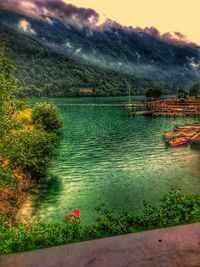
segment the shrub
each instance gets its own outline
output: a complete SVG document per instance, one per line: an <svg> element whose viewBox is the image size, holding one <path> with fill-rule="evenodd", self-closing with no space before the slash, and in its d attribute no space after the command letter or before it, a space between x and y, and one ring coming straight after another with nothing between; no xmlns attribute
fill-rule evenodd
<svg viewBox="0 0 200 267"><path fill-rule="evenodd" d="M55 155L55 143L57 138L56 134L52 133L48 133L43 130L34 130L32 131L21 131L14 136L9 135L4 138L1 143L0 146L3 157L9 159L11 167L19 167L32 173L38 176L44 175L47 167L51 158Z"/></svg>
<svg viewBox="0 0 200 267"><path fill-rule="evenodd" d="M34 106L32 116L33 122L37 125L42 126L43 129L47 131L54 131L61 127L61 121L59 116L59 112L58 108L54 105L50 103L38 103Z"/></svg>
<svg viewBox="0 0 200 267"><path fill-rule="evenodd" d="M72 223L70 222L64 225L54 224L49 224L37 223L34 225L28 225L20 224L16 227L8 228L3 221L0 224L0 254L5 253L20 252L18 251L30 250L42 248L51 246L60 245L64 243L70 243L80 239L79 226L78 224Z"/></svg>
<svg viewBox="0 0 200 267"><path fill-rule="evenodd" d="M67 213L65 224L51 224L39 223L28 225L19 224L19 225L9 228L2 220L2 227L0 224L0 253L2 254L23 251L58 245L91 239L134 232L163 227L195 222L200 221L200 195L184 195L176 190L165 195L161 201L160 207L153 207L145 203L145 210L140 214L135 214L131 212L123 212L116 214L111 210L107 209L103 206L98 208L100 214L95 223L81 228L80 225L80 211L76 209L74 211L74 215Z"/></svg>

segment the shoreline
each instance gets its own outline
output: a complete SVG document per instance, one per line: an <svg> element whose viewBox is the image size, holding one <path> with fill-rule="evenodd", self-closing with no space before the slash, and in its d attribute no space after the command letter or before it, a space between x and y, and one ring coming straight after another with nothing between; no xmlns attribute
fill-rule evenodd
<svg viewBox="0 0 200 267"><path fill-rule="evenodd" d="M30 216L32 213L32 201L30 192L27 192L23 199L23 204L20 206L15 215L16 222L19 223L26 224L30 224L34 223L34 220L31 220L32 217Z"/></svg>
<svg viewBox="0 0 200 267"><path fill-rule="evenodd" d="M6 219L10 225L14 225L20 223L22 223L23 219L21 222L20 214L23 214L23 207L29 197L30 193L30 189L35 187L36 186L36 182L32 177L31 179L30 174L26 175L26 173L23 178L23 180L19 181L19 183L17 187L12 187L8 185L0 187L0 206L1 214L0 212L1 217Z"/></svg>

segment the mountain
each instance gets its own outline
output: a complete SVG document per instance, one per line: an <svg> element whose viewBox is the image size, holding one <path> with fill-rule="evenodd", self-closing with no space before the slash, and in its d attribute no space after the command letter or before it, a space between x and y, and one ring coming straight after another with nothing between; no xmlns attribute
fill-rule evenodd
<svg viewBox="0 0 200 267"><path fill-rule="evenodd" d="M178 43L171 43L156 37L144 31L123 27L113 22L108 26L94 28L87 25L83 27L77 27L71 23L67 23L58 18L43 15L41 19L36 18L20 13L3 9L0 9L0 38L10 49L12 57L16 66L16 75L21 82L21 90L18 95L41 96L72 96L84 94L86 92L91 95L97 96L102 95L123 95L127 94L127 88L130 86L132 93L141 93L149 87L158 87L167 92L174 92L181 88L187 88L192 84L200 80L200 53L199 47L192 44Z"/></svg>

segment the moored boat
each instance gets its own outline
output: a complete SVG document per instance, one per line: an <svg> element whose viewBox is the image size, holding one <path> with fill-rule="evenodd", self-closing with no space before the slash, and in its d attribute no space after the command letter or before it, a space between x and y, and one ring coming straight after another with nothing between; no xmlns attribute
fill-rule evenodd
<svg viewBox="0 0 200 267"><path fill-rule="evenodd" d="M169 141L168 140L168 144L172 147L174 147L186 144L189 142L189 138L177 138L173 139Z"/></svg>
<svg viewBox="0 0 200 267"><path fill-rule="evenodd" d="M182 125L184 126L179 126L175 127L175 130L178 131L183 131L181 132L185 131L183 132L192 131L200 131L200 125Z"/></svg>
<svg viewBox="0 0 200 267"><path fill-rule="evenodd" d="M163 135L164 138L169 140L170 139L185 137L191 138L192 137L198 132L195 131L180 131L175 132L171 132L165 133Z"/></svg>

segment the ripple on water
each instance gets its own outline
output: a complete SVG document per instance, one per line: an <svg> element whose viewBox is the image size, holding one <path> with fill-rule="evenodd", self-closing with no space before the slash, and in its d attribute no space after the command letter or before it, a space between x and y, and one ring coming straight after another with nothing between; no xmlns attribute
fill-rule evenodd
<svg viewBox="0 0 200 267"><path fill-rule="evenodd" d="M143 200L148 200L153 204L157 204L162 195L171 189L177 186L187 192L200 193L200 153L199 149L193 149L187 146L174 149L167 148L163 143L162 134L165 131L171 131L176 124L190 123L194 119L188 119L185 121L181 118L170 119L162 118L149 118L145 117L129 118L126 110L120 107L114 107L93 105L93 107L80 101L100 101L97 99L90 100L84 99L79 100L81 105L67 105L76 100L68 99L56 99L55 102L61 109L64 123L63 132L63 136L59 146L59 155L52 163L47 179L39 184L37 192L34 193L33 200L33 214L45 219L45 221L61 221L64 217L64 213L76 207L80 209L83 223L87 223L93 220L96 215L94 208L98 205L103 202L115 210L127 209L139 212L143 208L142 204Z"/></svg>

